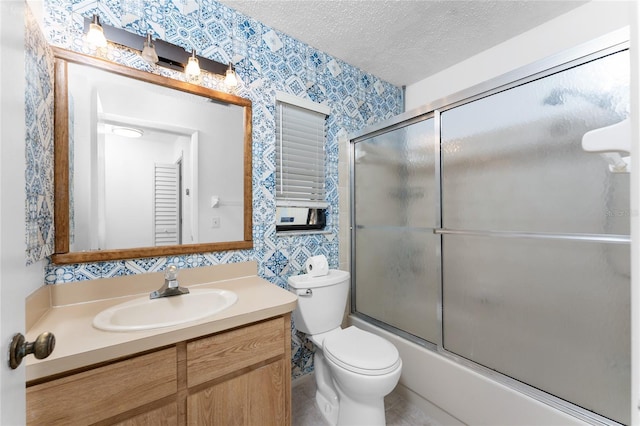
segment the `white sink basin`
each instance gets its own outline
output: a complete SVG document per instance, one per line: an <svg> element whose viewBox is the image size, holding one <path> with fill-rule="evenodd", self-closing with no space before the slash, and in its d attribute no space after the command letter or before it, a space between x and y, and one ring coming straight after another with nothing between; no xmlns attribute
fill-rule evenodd
<svg viewBox="0 0 640 426"><path fill-rule="evenodd" d="M96 315L93 320L93 326L99 329L109 331L134 331L152 329L177 325L201 319L222 311L235 303L238 299L237 294L231 291L219 289L191 289L189 294L155 299L151 299L147 296L125 302L107 309Z"/></svg>

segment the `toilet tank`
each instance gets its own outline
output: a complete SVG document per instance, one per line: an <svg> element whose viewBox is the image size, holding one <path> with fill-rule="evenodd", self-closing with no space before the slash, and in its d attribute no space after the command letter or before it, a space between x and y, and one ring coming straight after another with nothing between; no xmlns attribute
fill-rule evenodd
<svg viewBox="0 0 640 426"><path fill-rule="evenodd" d="M350 276L349 272L331 269L327 275L315 277L308 274L293 276L288 279L289 290L295 293L298 297L297 307L293 312L293 316L295 328L310 335L322 333L339 327L342 322L346 306Z"/></svg>

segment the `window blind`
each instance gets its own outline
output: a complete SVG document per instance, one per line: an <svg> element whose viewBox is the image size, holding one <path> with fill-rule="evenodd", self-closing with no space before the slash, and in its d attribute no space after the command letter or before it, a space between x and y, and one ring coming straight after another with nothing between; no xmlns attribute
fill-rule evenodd
<svg viewBox="0 0 640 426"><path fill-rule="evenodd" d="M278 205L325 208L327 207L325 192L325 114L285 102L278 101L276 105L276 135L277 140L276 155L276 197Z"/></svg>

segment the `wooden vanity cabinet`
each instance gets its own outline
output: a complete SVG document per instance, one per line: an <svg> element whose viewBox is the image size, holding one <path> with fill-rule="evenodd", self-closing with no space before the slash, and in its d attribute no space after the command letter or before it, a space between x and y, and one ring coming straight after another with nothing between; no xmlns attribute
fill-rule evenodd
<svg viewBox="0 0 640 426"><path fill-rule="evenodd" d="M290 313L256 323L184 342L172 346L50 380L27 385L27 423L34 425L75 424L126 425L291 425L291 356Z"/></svg>
<svg viewBox="0 0 640 426"><path fill-rule="evenodd" d="M290 327L285 330L280 319L274 319L257 324L251 327L242 328L187 343L187 385L191 392L187 399L187 424L192 425L208 424L261 425L280 425L289 424L287 403L290 399L290 386L282 386L290 382L290 358L287 354L283 342L286 334L290 336ZM285 358L289 358L289 362L285 366Z"/></svg>

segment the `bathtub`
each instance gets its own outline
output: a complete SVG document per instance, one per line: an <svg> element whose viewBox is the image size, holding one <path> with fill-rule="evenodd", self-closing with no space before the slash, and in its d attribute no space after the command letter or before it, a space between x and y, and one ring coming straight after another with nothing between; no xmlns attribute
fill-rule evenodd
<svg viewBox="0 0 640 426"><path fill-rule="evenodd" d="M581 420L481 374L443 355L413 343L351 315L348 318L348 323L386 338L397 347L403 362L403 368L397 391L402 394L411 402L419 407L430 417L442 425L507 425L511 426L524 425L588 425Z"/></svg>

